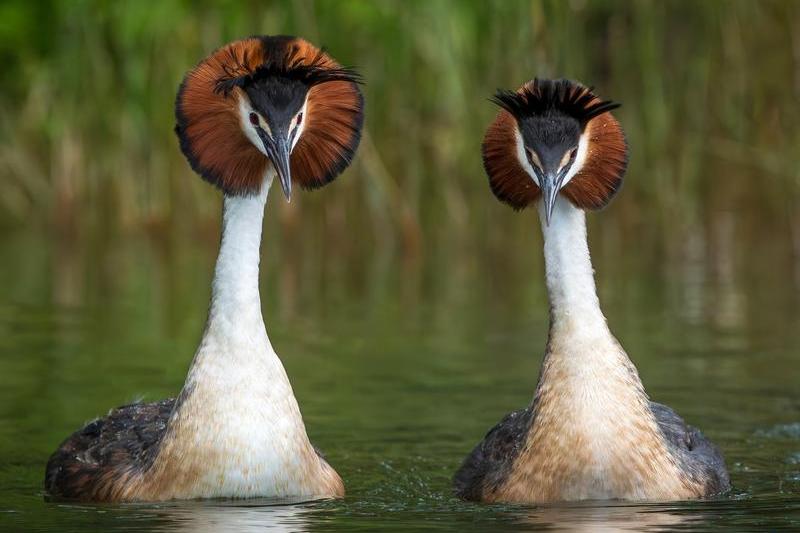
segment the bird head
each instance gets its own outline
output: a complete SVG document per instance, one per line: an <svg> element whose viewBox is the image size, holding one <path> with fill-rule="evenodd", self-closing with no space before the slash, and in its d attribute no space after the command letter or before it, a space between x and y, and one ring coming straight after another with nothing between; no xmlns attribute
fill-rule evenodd
<svg viewBox="0 0 800 533"><path fill-rule="evenodd" d="M620 104L600 99L592 89L568 80L544 80L534 79L516 91L498 90L492 101L502 108L486 133L482 147L484 167L489 177L491 189L499 199L517 209L523 209L542 197L546 222L549 224L556 198L560 192L581 209L598 209L606 205L620 188L627 165L627 147L623 131L611 112Z"/></svg>
<svg viewBox="0 0 800 533"><path fill-rule="evenodd" d="M305 188L317 188L330 182L350 164L359 142L363 119L363 98L359 88L360 78L352 69L341 66L324 51L299 38L288 36L260 36L232 42L217 50L187 73L178 91L176 102L176 131L183 152L193 169L206 180L219 187L228 195L246 195L258 192L271 165L278 177L287 200L291 198L293 181Z"/></svg>

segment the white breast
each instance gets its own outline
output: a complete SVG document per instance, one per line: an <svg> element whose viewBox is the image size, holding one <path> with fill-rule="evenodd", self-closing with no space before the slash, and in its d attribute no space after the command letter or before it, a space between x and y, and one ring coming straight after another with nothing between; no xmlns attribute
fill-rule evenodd
<svg viewBox="0 0 800 533"><path fill-rule="evenodd" d="M339 496L344 493L340 478L316 453L309 441L296 399L284 369L269 340L262 317L258 283L261 229L267 190L273 179L270 174L259 196L225 197L222 241L216 267L207 326L156 458L135 499L153 499L276 496Z"/></svg>

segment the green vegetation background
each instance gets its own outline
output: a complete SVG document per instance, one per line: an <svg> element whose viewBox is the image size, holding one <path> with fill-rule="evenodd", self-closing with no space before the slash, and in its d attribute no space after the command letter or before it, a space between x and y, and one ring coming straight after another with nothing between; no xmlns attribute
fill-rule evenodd
<svg viewBox="0 0 800 533"><path fill-rule="evenodd" d="M280 223L287 227L316 217L331 238L345 241L356 227L359 239L413 257L442 240L503 244L510 227L530 227L530 219L518 218L493 234L496 219L513 216L494 202L482 171L479 148L483 132L495 111L487 99L497 87L512 88L535 76L574 78L595 86L602 95L624 103L618 115L628 134L632 158L625 190L603 221L615 227L632 227L644 222L658 228L661 243L726 211L734 211L756 239L768 227L800 251L800 3L792 1L469 1L331 0L315 1L49 1L5 0L0 6L0 175L4 183L0 204L0 225L55 228L62 234L82 236L145 230L160 237L191 230L216 235L219 196L189 171L172 133L174 93L185 71L220 44L251 34L295 33L326 47L343 63L357 66L364 75L367 106L366 134L353 168L323 192L299 195L291 205L278 204Z"/></svg>
<svg viewBox="0 0 800 533"><path fill-rule="evenodd" d="M737 489L732 500L688 506L602 508L577 518L664 528L702 523L767 528L798 506L797 439L763 437L797 421L800 337L800 0L598 0L328 0L318 1L0 0L0 491L0 517L63 528L143 529L142 512L42 504L42 465L59 441L91 417L142 396L148 401L174 395L180 388L204 325L219 235L221 194L195 176L181 155L174 134L173 98L184 73L208 53L231 40L258 33L302 35L364 73L367 129L353 166L324 190L296 193L289 205L274 191L265 215L261 294L269 334L292 380L312 441L323 449L348 483L351 500L329 504L307 520L323 529L374 529L374 517L405 520L411 530L434 527L446 517L469 529L496 529L506 522L531 528L531 511L450 506L450 477L468 449L505 413L530 401L549 324L538 222L535 212L516 213L493 199L482 168L479 144L496 108L487 100L497 88L514 88L534 76L576 78L624 105L615 113L626 130L632 154L624 188L608 208L589 217L589 236L603 309L655 400L669 404L724 449ZM183 529L243 516L210 509L158 507L155 527L173 519ZM576 519L575 508L538 515L548 526Z"/></svg>

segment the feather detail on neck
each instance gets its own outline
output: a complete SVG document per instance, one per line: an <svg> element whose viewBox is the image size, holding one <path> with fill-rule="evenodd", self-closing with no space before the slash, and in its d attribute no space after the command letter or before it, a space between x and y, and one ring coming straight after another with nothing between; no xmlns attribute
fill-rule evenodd
<svg viewBox="0 0 800 533"><path fill-rule="evenodd" d="M343 496L344 490L340 477L316 452L308 439L302 417L290 383L280 360L271 345L262 319L258 286L261 231L265 201L275 172L270 172L257 195L225 197L221 247L215 271L208 323L173 413L147 482L134 488L138 492L131 499L149 500L224 497L322 497Z"/></svg>
<svg viewBox="0 0 800 533"><path fill-rule="evenodd" d="M585 216L584 211L574 206L567 200L559 195L555 205L550 225L546 225L543 209L539 209L544 242L544 250L547 286L551 309L551 322L553 328L569 328L584 335L590 335L608 340L611 336L599 304L587 240Z"/></svg>
<svg viewBox="0 0 800 533"><path fill-rule="evenodd" d="M698 489L680 473L676 460L670 452L651 410L649 401L635 367L609 330L599 305L586 236L585 213L562 196L558 197L549 227L542 218L547 285L551 309L550 331L544 362L532 406L533 421L522 449L505 484L493 497L498 501L553 501L618 498L636 500L664 500L696 496Z"/></svg>

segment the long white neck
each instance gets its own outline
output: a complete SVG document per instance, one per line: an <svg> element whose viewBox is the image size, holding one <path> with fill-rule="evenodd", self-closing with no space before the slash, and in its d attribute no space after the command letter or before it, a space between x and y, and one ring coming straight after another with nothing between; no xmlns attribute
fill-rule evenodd
<svg viewBox="0 0 800 533"><path fill-rule="evenodd" d="M288 396L294 404L294 397L283 367L269 340L262 316L259 285L260 246L265 203L272 180L272 174L268 174L259 193L249 196L224 196L222 238L213 281L211 302L206 329L189 373L187 384L203 380L204 385L220 394L230 403L237 399L246 400L263 387L270 388L273 396ZM225 396L230 388L235 391L237 398Z"/></svg>
<svg viewBox="0 0 800 533"><path fill-rule="evenodd" d="M221 245L215 271L208 322L161 446L157 473L153 478L158 498L183 498L233 496L339 495L343 492L340 478L316 453L308 439L297 402L282 364L270 343L262 318L258 283L261 234L265 202L272 177L269 173L258 195L243 197L225 197Z"/></svg>
<svg viewBox="0 0 800 533"><path fill-rule="evenodd" d="M604 316L599 305L587 239L585 217L583 210L576 208L565 197L559 196L556 201L549 226L546 222L541 201L539 205L540 220L544 238L544 250L547 285L551 309L551 327L557 331L567 329L573 334L580 332L610 336Z"/></svg>
<svg viewBox="0 0 800 533"><path fill-rule="evenodd" d="M547 284L551 309L551 322L546 354L533 402L535 417L527 438L525 450L517 460L512 480L508 482L510 499L522 501L580 500L591 499L664 499L665 495L688 494L654 416L635 367L609 330L599 305L588 247L584 212L562 197L557 197L549 227L539 206L543 234Z"/></svg>
<svg viewBox="0 0 800 533"><path fill-rule="evenodd" d="M265 203L272 179L268 178L257 195L243 197L225 196L223 208L222 238L212 286L212 295L207 328L214 333L234 337L251 336L255 333L266 333L262 319L259 286L259 274L260 246Z"/></svg>

